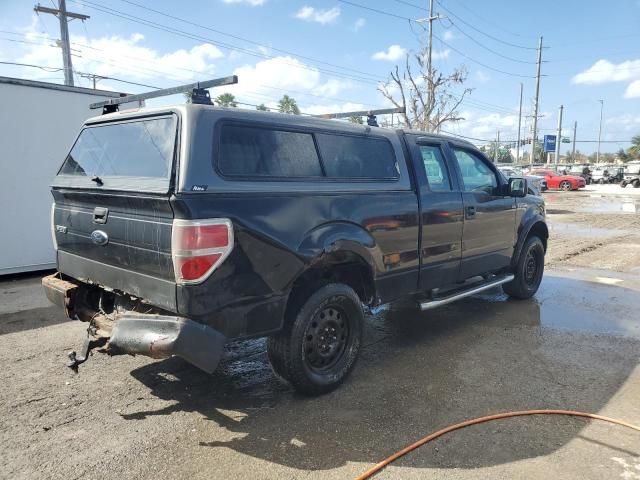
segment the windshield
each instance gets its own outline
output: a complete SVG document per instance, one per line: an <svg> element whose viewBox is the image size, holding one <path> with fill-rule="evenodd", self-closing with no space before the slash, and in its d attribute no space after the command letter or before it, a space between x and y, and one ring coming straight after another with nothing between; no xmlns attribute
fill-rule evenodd
<svg viewBox="0 0 640 480"><path fill-rule="evenodd" d="M107 178L112 177L142 177L162 179L168 181L171 173L176 133L176 117L168 116L120 123L90 126L82 130L75 144L65 160L58 174L60 176L81 176Z"/></svg>

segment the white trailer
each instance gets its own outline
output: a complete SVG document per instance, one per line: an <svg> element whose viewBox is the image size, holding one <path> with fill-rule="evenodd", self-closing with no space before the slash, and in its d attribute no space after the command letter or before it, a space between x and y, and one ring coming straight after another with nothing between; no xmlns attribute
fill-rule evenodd
<svg viewBox="0 0 640 480"><path fill-rule="evenodd" d="M4 77L0 78L0 275L55 268L55 252L53 248L50 230L50 215L52 200L49 185L56 174L85 120L101 113L96 110L89 110L89 104L124 95L120 93Z"/></svg>

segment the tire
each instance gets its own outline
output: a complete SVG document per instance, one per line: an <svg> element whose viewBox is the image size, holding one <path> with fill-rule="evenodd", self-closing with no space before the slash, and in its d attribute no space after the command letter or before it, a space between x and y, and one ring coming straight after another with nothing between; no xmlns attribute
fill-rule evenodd
<svg viewBox="0 0 640 480"><path fill-rule="evenodd" d="M601 184L605 184L605 180L606 179L602 178L600 179L599 179L598 183Z"/></svg>
<svg viewBox="0 0 640 480"><path fill-rule="evenodd" d="M572 190L572 186L570 182L565 180L566 181L562 181L559 186L562 191L568 191Z"/></svg>
<svg viewBox="0 0 640 480"><path fill-rule="evenodd" d="M299 307L288 313L283 330L267 340L267 353L273 369L277 375L289 382L300 393L311 396L325 394L337 388L348 376L354 367L361 347L364 316L361 301L353 289L343 284L329 284L322 287L306 299Z"/></svg>
<svg viewBox="0 0 640 480"><path fill-rule="evenodd" d="M542 241L538 236L532 235L525 241L516 264L516 268L514 273L515 277L513 281L503 285L503 291L512 298L521 299L527 299L533 296L537 292L544 273L544 246Z"/></svg>
<svg viewBox="0 0 640 480"><path fill-rule="evenodd" d="M635 188L640 188L640 180L636 179L634 181L633 179L632 186Z"/></svg>
<svg viewBox="0 0 640 480"><path fill-rule="evenodd" d="M623 180L623 181L620 182L620 187L622 188L626 188L627 184L627 182Z"/></svg>

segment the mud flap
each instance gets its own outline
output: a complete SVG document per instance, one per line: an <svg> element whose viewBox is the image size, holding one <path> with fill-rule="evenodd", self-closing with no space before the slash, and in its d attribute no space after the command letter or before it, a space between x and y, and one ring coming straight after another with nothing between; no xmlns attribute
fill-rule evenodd
<svg viewBox="0 0 640 480"><path fill-rule="evenodd" d="M216 368L222 356L226 338L219 332L207 326L185 318L172 316L141 314L129 312L117 316L106 352L112 355L125 354L138 354L156 358L164 358L176 355L208 373L212 373Z"/></svg>

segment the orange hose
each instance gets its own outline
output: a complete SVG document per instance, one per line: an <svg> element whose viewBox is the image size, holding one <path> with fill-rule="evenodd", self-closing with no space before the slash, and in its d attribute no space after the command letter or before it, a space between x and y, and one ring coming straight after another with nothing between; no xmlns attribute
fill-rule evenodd
<svg viewBox="0 0 640 480"><path fill-rule="evenodd" d="M372 467L357 477L356 480L367 480L391 463L410 452L431 441L450 432L473 425L500 419L514 417L545 414L573 416L595 419L627 427L640 432L640 427L623 421L595 414L566 410L541 409L535 410L507 412L490 415L462 422L434 432L397 452Z"/></svg>

